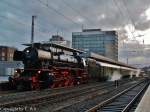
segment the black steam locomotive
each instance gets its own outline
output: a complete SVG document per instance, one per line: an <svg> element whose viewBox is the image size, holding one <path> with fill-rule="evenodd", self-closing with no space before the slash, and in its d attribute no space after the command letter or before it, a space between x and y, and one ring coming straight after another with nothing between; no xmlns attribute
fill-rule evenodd
<svg viewBox="0 0 150 112"><path fill-rule="evenodd" d="M26 48L22 51L15 51L14 54L14 60L17 61L22 61L24 65L24 69L16 69L16 70L15 74L11 77L9 78L9 82L14 89L23 90L33 90L43 88L52 88L76 85L82 83L86 83L88 78L87 77L87 72L85 66L86 66L85 61L85 60L80 57L79 54L82 53L81 51L63 46L57 44L49 43L45 44L35 43L33 45L29 44L25 44L29 47Z"/></svg>

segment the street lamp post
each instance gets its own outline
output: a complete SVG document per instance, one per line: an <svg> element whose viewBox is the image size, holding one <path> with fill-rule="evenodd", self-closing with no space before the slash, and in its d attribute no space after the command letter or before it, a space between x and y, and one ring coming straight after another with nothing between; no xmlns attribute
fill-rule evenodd
<svg viewBox="0 0 150 112"><path fill-rule="evenodd" d="M33 48L34 38L34 21L36 17L37 16L32 16L32 20L31 33L31 42Z"/></svg>

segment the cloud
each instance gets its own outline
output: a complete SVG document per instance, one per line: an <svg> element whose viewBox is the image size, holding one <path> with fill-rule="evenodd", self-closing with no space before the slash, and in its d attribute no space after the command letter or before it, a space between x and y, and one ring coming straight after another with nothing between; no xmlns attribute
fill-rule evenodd
<svg viewBox="0 0 150 112"><path fill-rule="evenodd" d="M76 21L80 23L83 23L85 20L81 17L77 17Z"/></svg>
<svg viewBox="0 0 150 112"><path fill-rule="evenodd" d="M102 21L101 20L106 18L106 15L104 14L102 14L98 16L97 19L98 21Z"/></svg>
<svg viewBox="0 0 150 112"><path fill-rule="evenodd" d="M148 21L150 20L150 8L149 8L145 11L144 15L141 16L145 16Z"/></svg>
<svg viewBox="0 0 150 112"><path fill-rule="evenodd" d="M143 31L148 29L149 27L150 29L150 20L146 21L144 21L140 23L139 22L136 26L137 29Z"/></svg>
<svg viewBox="0 0 150 112"><path fill-rule="evenodd" d="M129 24L127 20L127 17L122 17L124 16L120 15L119 10L112 0L107 1L105 0L100 0L102 1L96 0L89 1L85 0L55 0L56 1L50 0L42 0L42 2L50 7L54 8L55 9L64 15L68 18L70 18L70 20L67 19L57 13L50 8L48 8L37 0L27 0L23 1L17 0L12 1L6 0L2 0L2 4L1 5L6 11L9 15L9 19L10 18L16 19L25 23L29 25L28 27L30 27L31 21L31 16L33 15L37 15L36 23L38 28L40 29L40 32L46 31L47 32L56 32L57 30L61 30L63 31L65 35L67 35L71 36L71 32L74 31L79 31L81 28L81 24L85 23L83 25L87 27L85 28L96 28L96 27L104 29L111 29L121 27L123 27L122 30L126 24ZM126 0L127 5L130 11L131 11L131 15L136 24L137 21L137 28L141 29L140 28L145 26L143 22L143 20L141 20L140 15L146 11L146 15L147 13L148 5L146 4L150 4L149 2L145 0L141 2L140 0L134 0L130 1ZM120 6L121 4L123 12L127 13L126 12L123 7L124 7L122 3L123 2L117 1ZM71 40L71 37L64 37L67 39ZM77 10L77 12L70 8L71 7ZM80 24L74 24L72 21L79 23ZM69 6L69 8L65 3L66 1ZM30 34L30 32L27 33ZM79 15L82 14L81 16ZM145 17L144 20L146 19Z"/></svg>

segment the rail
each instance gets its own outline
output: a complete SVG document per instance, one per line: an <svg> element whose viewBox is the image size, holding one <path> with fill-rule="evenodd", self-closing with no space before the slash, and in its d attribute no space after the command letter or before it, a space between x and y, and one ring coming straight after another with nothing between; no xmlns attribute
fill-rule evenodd
<svg viewBox="0 0 150 112"><path fill-rule="evenodd" d="M149 84L148 82L142 89L133 99L122 111L122 112L126 112L131 108L134 103L140 96L144 91L146 91L147 88Z"/></svg>
<svg viewBox="0 0 150 112"><path fill-rule="evenodd" d="M132 89L136 87L142 83L143 83L143 81L139 83L134 85L134 86L128 88L114 96L102 102L91 108L84 112L95 112L99 109L103 107L109 103L113 102L113 100L114 100L122 95L126 93ZM146 90L146 88L149 84L150 83L146 83L146 85L144 87L134 98L123 110L123 112L126 112L136 99L144 90L145 88Z"/></svg>

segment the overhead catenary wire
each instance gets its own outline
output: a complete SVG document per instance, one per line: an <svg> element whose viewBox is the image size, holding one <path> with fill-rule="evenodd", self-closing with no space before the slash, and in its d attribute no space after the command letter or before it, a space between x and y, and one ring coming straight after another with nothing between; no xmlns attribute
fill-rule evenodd
<svg viewBox="0 0 150 112"><path fill-rule="evenodd" d="M57 34L54 32L58 31L57 32L59 31L62 32L62 35L64 31L70 32L69 31L71 30L64 27L58 26L57 26L53 23L51 23L47 22L46 24L55 28L48 29L50 28L49 27L47 28L42 24L37 21L35 25L36 32L35 30L35 32L39 33L36 35L40 34L42 37L45 36L49 37L50 35ZM28 10L23 10L22 7L19 7L15 5L10 2L8 2L5 0L4 1L2 0L1 2L6 5L12 8L13 9L17 9L17 15L19 14L20 16L19 12L23 13L21 12L26 12L30 11L30 8L26 9ZM31 24L30 26L29 21L24 21L21 19L17 19L17 20L14 18L11 19L11 18L10 17L11 21L10 19L10 22L13 21L23 25L27 25L27 26L31 27ZM39 16L38 16L37 20L43 20L43 18ZM46 30L49 34L49 35L44 32L42 32ZM2 18L9 19L8 17L7 17L6 16ZM29 16L24 16L27 18L29 18ZM56 29L56 31L53 30ZM50 15L49 12L48 14ZM15 13L16 15L16 12Z"/></svg>
<svg viewBox="0 0 150 112"><path fill-rule="evenodd" d="M24 10L22 8L18 7L17 8L14 4L10 4L12 3L5 1L1 1L4 3L12 7L13 8L17 9L19 11L23 11L24 13ZM58 29L63 29L65 31L70 31L68 29L63 27L59 26L59 28L53 23L50 23L48 22L49 25L53 27L54 30L54 28L58 30ZM34 25L37 27L37 26L42 29L45 28L43 29L49 30L49 33L51 29L52 30L52 29L53 28L49 29L50 28L46 29L44 25L38 24ZM37 20L44 19L42 17L38 16ZM26 24L28 22L23 22ZM29 9L28 11L30 11ZM31 16L30 15L30 17L31 17Z"/></svg>
<svg viewBox="0 0 150 112"><path fill-rule="evenodd" d="M28 21L21 21L21 19L15 20L17 19L12 18L10 18L14 20L13 21L17 22L24 25L27 25L29 26L29 23ZM20 11L23 10L21 8L17 7L14 5L6 1L1 1L4 3L8 5L8 6L12 6L11 7L16 9ZM46 27L42 27L40 24L36 24L35 26L43 29L44 28ZM9 19L8 18L8 17L0 15L1 17ZM25 17L26 17L26 16L25 15ZM28 17L29 17L29 16L28 15ZM30 15L30 17L31 17L31 16ZM38 18L39 18L39 17L38 16ZM27 23L28 23L28 24L27 24Z"/></svg>
<svg viewBox="0 0 150 112"><path fill-rule="evenodd" d="M117 0L112 0L114 5L118 10L119 14L123 17L125 17L123 12L122 12L121 8L116 1ZM125 25L125 23L122 24ZM123 20L123 22L124 22L124 21Z"/></svg>
<svg viewBox="0 0 150 112"><path fill-rule="evenodd" d="M52 6L48 5L41 0L38 0L38 1L40 1L41 4L43 4L46 7L52 10L51 8L53 8L53 11L55 11L56 12L57 11L57 14L59 14L60 15L61 14L62 17L62 14L63 14L63 17L67 17L66 19L68 20L69 19L70 21L73 22L74 24L77 24L82 26L83 24L80 24L77 22L74 21L72 18L69 18L65 15L59 11L54 8ZM76 10L76 13L77 11L80 12L73 7L74 12ZM67 3L69 7L70 4L67 3L66 1L65 3ZM60 28L63 29L67 31L67 29L64 29L64 28ZM37 1L37 0L36 0ZM63 0L64 1L64 0ZM71 7L70 8L71 8ZM54 9L55 9L55 10ZM71 19L71 20L70 20ZM75 22L75 23L74 22ZM56 26L55 26L56 27ZM68 31L69 31L69 30Z"/></svg>
<svg viewBox="0 0 150 112"><path fill-rule="evenodd" d="M135 23L132 17L131 18L131 14L129 10L126 2L124 1L126 0L121 0L125 8L129 18L130 18L131 22L134 27L133 32L132 32L134 36L135 28L136 24ZM136 36L135 35L133 39L136 40ZM142 53L144 57L144 52L142 52ZM139 41L138 40L138 42L139 42ZM144 45L144 42L143 43ZM138 46L138 48L139 48L139 47Z"/></svg>
<svg viewBox="0 0 150 112"><path fill-rule="evenodd" d="M126 3L124 0L121 0L126 10L127 14L130 19L130 20L134 27L135 27L135 23L132 17L131 16L130 12Z"/></svg>
<svg viewBox="0 0 150 112"><path fill-rule="evenodd" d="M49 10L46 11L50 12L50 10L54 12L59 15L61 16L66 20L70 21L72 23L81 27L81 24L77 22L76 22L72 19L67 16L54 8L52 6L48 5L48 0L47 1L47 3L45 3L40 0L34 0L37 1L46 8L49 9ZM70 28L66 28L59 26L60 28L56 30L59 31L57 30L64 31L62 30L66 31L69 31L70 33ZM51 13L48 13L48 15L49 14Z"/></svg>
<svg viewBox="0 0 150 112"><path fill-rule="evenodd" d="M133 35L136 29L136 24L132 16L130 15L132 15L131 12L131 10L130 12L126 2L124 1L126 0L122 0L122 4L123 3L125 7L129 17L131 21L133 26L134 26L133 33ZM136 39L136 37L141 37L141 35L139 33L138 36L134 36L134 39ZM144 36L144 35L143 34L143 36Z"/></svg>
<svg viewBox="0 0 150 112"><path fill-rule="evenodd" d="M130 21L132 25L132 20L130 18L128 14L126 18L126 12L125 14L124 12L120 6L116 1L117 0L112 0L115 6L118 8L120 15L122 15L122 17L127 19L127 20L130 24ZM134 37L134 35L132 31L130 31L130 32L132 36L133 39Z"/></svg>
<svg viewBox="0 0 150 112"><path fill-rule="evenodd" d="M95 24L93 21L79 11L75 8L70 5L69 3L64 0L59 0L61 1L67 6L73 10L75 12L81 17L88 21L89 23L93 25L94 24Z"/></svg>
<svg viewBox="0 0 150 112"><path fill-rule="evenodd" d="M27 24L25 22L22 22L12 18L11 18L11 21L8 22L12 22L12 21L17 23L23 25L23 26L28 26L31 27L31 25ZM35 29L38 29L35 32L37 32L39 35L42 35L42 36L47 35L46 34L40 31L40 29L39 28L35 27ZM2 16L0 15L0 17L1 19L6 20L6 19L10 19L10 18L7 17L5 16ZM18 32L16 34L18 34ZM24 28L24 27L21 27ZM39 30L39 31L38 30Z"/></svg>
<svg viewBox="0 0 150 112"><path fill-rule="evenodd" d="M119 4L115 1L117 0L112 0L117 8L118 8L120 15L122 15L123 18L126 18L125 14L127 13L124 13L124 12L120 6L121 5L117 5ZM132 23L132 21L128 16L130 15L127 15L127 22L131 23L130 22ZM127 60L126 58L127 64L129 64L128 61L129 63L128 51L127 54ZM132 36L133 39L134 37L134 35L132 31L130 31L130 32ZM125 48L127 49L126 46ZM126 24L125 23L125 25L126 25ZM123 45L124 45L124 44L123 43Z"/></svg>
<svg viewBox="0 0 150 112"><path fill-rule="evenodd" d="M134 36L135 28L135 23L132 17L131 16L131 15L127 6L126 2L123 1L125 0L121 0L125 8L128 18L129 18L132 25L134 27L132 32L131 32L133 36L133 39L136 39L135 34Z"/></svg>
<svg viewBox="0 0 150 112"><path fill-rule="evenodd" d="M40 0L35 0L40 2L38 3L40 3L49 9L53 11L67 20L71 22L76 25L80 26L81 28L81 24L77 22L76 22L72 19L67 16L61 12L49 5L48 5Z"/></svg>

